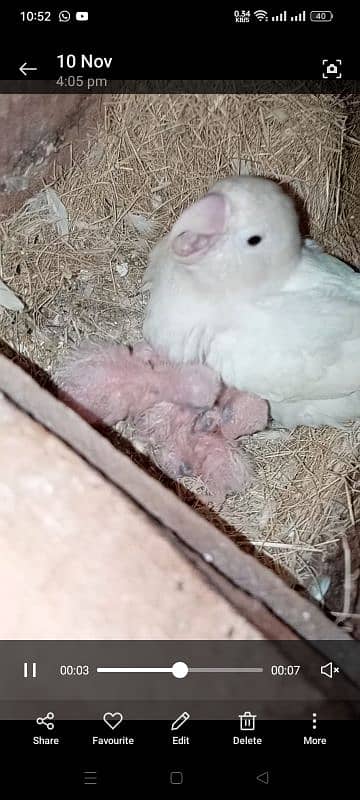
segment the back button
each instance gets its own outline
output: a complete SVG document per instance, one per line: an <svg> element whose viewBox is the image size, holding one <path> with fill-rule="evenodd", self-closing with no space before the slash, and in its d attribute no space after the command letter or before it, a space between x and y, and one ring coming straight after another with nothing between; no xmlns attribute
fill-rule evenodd
<svg viewBox="0 0 360 800"><path fill-rule="evenodd" d="M268 771L266 771L256 776L256 778L257 782L268 785L270 781L270 776Z"/></svg>

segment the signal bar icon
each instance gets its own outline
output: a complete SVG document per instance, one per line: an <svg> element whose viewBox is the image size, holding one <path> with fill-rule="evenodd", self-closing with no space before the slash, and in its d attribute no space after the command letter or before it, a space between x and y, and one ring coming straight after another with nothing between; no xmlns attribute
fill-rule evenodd
<svg viewBox="0 0 360 800"><path fill-rule="evenodd" d="M290 17L290 22L306 22L306 11L304 10L300 12L296 15Z"/></svg>
<svg viewBox="0 0 360 800"><path fill-rule="evenodd" d="M281 11L279 15L272 16L271 19L272 22L286 22L287 20L287 12L285 9L282 13Z"/></svg>

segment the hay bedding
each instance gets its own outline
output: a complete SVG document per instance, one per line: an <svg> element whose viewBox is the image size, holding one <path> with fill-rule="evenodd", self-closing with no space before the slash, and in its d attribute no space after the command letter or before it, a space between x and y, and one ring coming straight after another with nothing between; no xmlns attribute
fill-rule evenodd
<svg viewBox="0 0 360 800"><path fill-rule="evenodd" d="M247 172L280 179L303 200L310 223L310 232L327 250L359 267L359 243L353 236L359 229L355 170L360 164L358 143L346 108L337 96L176 96L106 97L104 111L84 156L64 174L56 174L48 189L25 205L10 218L1 220L1 276L26 303L27 311L14 315L0 308L2 336L16 351L25 355L50 374L68 347L86 337L132 343L142 338L141 330L147 298L139 291L149 249L170 226L184 206L203 194L218 177ZM360 486L359 475L360 423L341 430L300 428L290 433L280 430L245 438L244 445L256 462L258 479L246 496L232 495L220 506L200 503L205 488L187 477L175 490L244 546L244 534L260 556L291 583L306 587L314 599L339 615L335 619L354 631L358 617L356 603L359 569L359 536L349 536L360 515ZM130 441L134 438L130 427L122 424L117 427ZM302 213L304 230L308 224Z"/></svg>

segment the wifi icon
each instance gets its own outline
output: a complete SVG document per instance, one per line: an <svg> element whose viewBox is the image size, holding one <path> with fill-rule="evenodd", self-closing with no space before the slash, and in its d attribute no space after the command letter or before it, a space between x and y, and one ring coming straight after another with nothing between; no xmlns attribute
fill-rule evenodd
<svg viewBox="0 0 360 800"><path fill-rule="evenodd" d="M268 21L268 12L260 9L253 12L255 17L256 17L259 22L266 21Z"/></svg>

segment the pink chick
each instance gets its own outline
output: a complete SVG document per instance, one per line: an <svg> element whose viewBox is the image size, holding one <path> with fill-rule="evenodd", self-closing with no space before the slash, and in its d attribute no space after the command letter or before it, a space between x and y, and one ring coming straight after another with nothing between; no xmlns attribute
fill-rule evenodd
<svg viewBox="0 0 360 800"><path fill-rule="evenodd" d="M214 407L204 411L196 420L196 430L209 432L219 430L226 439L234 440L241 436L252 434L265 429L269 420L269 412L268 403L258 396L232 388L225 388L221 393Z"/></svg>
<svg viewBox="0 0 360 800"><path fill-rule="evenodd" d="M141 344L135 347L133 351L124 345L85 343L67 357L57 371L55 378L58 388L58 396L93 424L101 422L111 425L127 417L131 418L160 401L174 402L180 405L186 404L197 408L212 406L220 391L221 384L215 372L203 365L171 365L161 360L147 345Z"/></svg>
<svg viewBox="0 0 360 800"><path fill-rule="evenodd" d="M135 418L136 433L156 449L155 458L159 466L167 475L176 480L185 476L199 477L213 493L222 496L234 491L241 491L252 482L253 472L250 460L244 452L223 437L219 431L209 433L196 430L197 412L192 409L177 406L171 403L161 402L141 414Z"/></svg>

